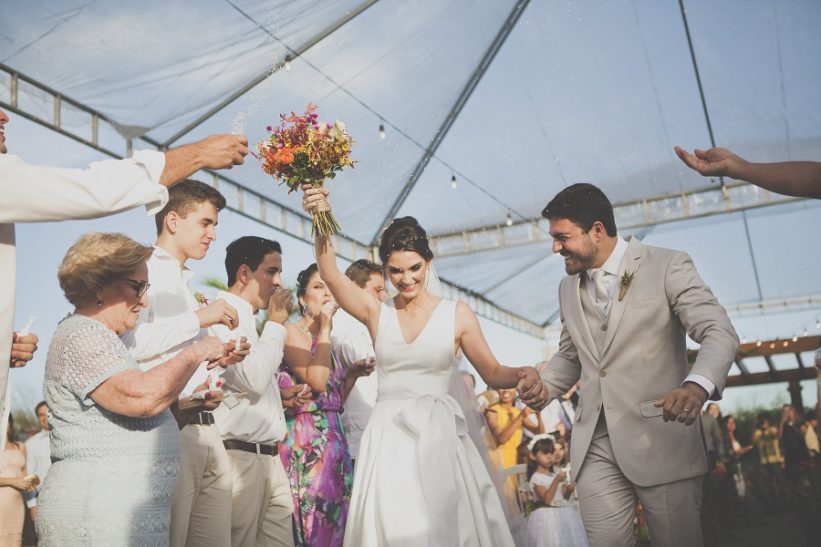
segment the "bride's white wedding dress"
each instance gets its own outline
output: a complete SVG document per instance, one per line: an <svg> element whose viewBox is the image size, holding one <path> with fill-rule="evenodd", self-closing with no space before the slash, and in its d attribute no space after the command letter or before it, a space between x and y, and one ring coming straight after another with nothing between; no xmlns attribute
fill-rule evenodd
<svg viewBox="0 0 821 547"><path fill-rule="evenodd" d="M454 354L454 340L456 301L442 300L417 338L409 343L403 338L393 301L382 304L374 347L379 377L378 399L360 445L344 542L345 547L469 547L513 547L513 541L499 498L476 446L469 436L461 408L448 392L452 373L458 362Z"/></svg>

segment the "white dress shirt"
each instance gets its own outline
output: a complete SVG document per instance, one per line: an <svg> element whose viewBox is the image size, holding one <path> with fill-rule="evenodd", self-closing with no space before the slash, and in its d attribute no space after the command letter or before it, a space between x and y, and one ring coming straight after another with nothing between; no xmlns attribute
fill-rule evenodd
<svg viewBox="0 0 821 547"><path fill-rule="evenodd" d="M136 327L122 335L122 339L132 355L143 370L148 370L174 357L186 346L208 335L208 329L201 329L195 312L199 309L200 305L188 283L193 276L193 272L186 267L181 269L179 262L161 247L156 247L147 262L150 286L148 292L148 306L141 310ZM196 371L180 394L180 398L189 397L197 386L205 381L209 374L219 375L219 367L209 372L206 368L207 363L203 363Z"/></svg>
<svg viewBox="0 0 821 547"><path fill-rule="evenodd" d="M230 409L226 402L221 403L214 412L216 424L223 438L270 445L283 441L287 432L285 417L276 377L276 372L283 359L286 330L281 324L266 320L262 333L257 335L256 321L251 304L240 297L228 292L220 291L217 296L236 308L239 321L237 328L233 330L222 324L212 326L213 333L226 343L244 335L251 346L250 352L241 363L226 368L222 375L224 382L222 389L226 396L233 395L237 400L237 405Z"/></svg>
<svg viewBox="0 0 821 547"><path fill-rule="evenodd" d="M96 218L120 212L146 204L149 216L162 209L168 199L167 188L158 183L165 165L165 154L154 151L137 151L132 158L124 160L109 160L91 163L86 170L49 167L25 164L18 156L0 153L0 253L0 377L0 463L3 457L10 400L8 377L15 304L15 244L14 223Z"/></svg>
<svg viewBox="0 0 821 547"><path fill-rule="evenodd" d="M51 465L49 431L42 430L25 441L26 450L26 469L29 475L37 475L40 480L40 485L35 492L31 496L26 498L26 503L28 507L36 506L36 497L41 487Z"/></svg>
<svg viewBox="0 0 821 547"><path fill-rule="evenodd" d="M615 247L613 251L605 262L599 269L605 272L605 276L604 281L608 292L609 298L605 310L605 315L608 316L612 305L613 299L617 297L620 286L619 270L629 243L619 236ZM693 374L689 374L682 383L692 382L700 386L707 392L708 398L712 396L715 391L715 384L707 378L701 375ZM590 294L591 301L595 301L595 287L593 282L592 273L594 269L587 269L586 273L588 281L587 288Z"/></svg>
<svg viewBox="0 0 821 547"><path fill-rule="evenodd" d="M369 420L377 398L378 380L376 370L371 375L358 378L344 404L342 419L350 454L353 458L357 457L361 438ZM370 335L366 326L340 308L335 314L333 320L333 328L331 332L332 347L338 361L346 368L350 367L356 361L370 357L376 357Z"/></svg>

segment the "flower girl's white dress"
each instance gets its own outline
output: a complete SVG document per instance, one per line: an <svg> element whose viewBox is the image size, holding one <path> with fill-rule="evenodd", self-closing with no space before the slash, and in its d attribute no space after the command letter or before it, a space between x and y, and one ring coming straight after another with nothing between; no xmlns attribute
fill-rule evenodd
<svg viewBox="0 0 821 547"><path fill-rule="evenodd" d="M527 520L527 531L534 547L587 547L588 543L586 533L578 511L573 502L563 499L560 484L550 507L541 507L531 512ZM539 501L535 491L535 486L540 485L548 489L555 479L555 475L547 475L540 473L534 473L530 480L530 485L533 492L534 500Z"/></svg>
<svg viewBox="0 0 821 547"><path fill-rule="evenodd" d="M409 343L403 338L393 302L382 304L374 347L379 377L378 399L360 445L344 542L345 547L425 547L430 546L513 547L513 540L499 498L476 446L469 436L461 408L448 392L452 373L457 364L454 345L456 301L442 300L418 337Z"/></svg>

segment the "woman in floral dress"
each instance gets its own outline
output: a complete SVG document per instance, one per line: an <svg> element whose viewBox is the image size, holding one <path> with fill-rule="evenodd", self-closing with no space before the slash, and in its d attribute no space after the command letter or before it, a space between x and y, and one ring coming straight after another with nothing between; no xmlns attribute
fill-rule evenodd
<svg viewBox="0 0 821 547"><path fill-rule="evenodd" d="M338 306L318 274L316 264L312 265L298 275L298 298L302 317L298 322L286 324L287 334L284 359L279 380L280 388L290 387L298 383L305 383L314 393L313 399L305 405L292 409L287 418L289 434L279 452L289 477L294 498L294 533L296 546L342 546L352 486L353 467L341 421L345 371L332 355L330 335L332 316Z"/></svg>

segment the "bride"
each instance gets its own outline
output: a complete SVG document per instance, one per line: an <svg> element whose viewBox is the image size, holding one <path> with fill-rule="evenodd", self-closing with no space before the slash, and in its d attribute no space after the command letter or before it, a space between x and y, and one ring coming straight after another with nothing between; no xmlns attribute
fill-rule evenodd
<svg viewBox="0 0 821 547"><path fill-rule="evenodd" d="M381 304L338 270L331 238L318 236L314 239L320 275L341 307L368 327L374 344L379 380L377 403L362 438L356 466L344 545L352 547L480 546L485 547L514 546L499 498L477 449L469 437L462 410L447 391L460 349L491 388L519 388L530 401L547 398L544 386L533 367L513 368L500 365L489 349L474 311L465 303L445 300L427 289L435 275L430 269L433 257L425 232L413 217L395 219L384 232L378 249L386 275L399 294ZM304 207L306 211L327 210L327 189L305 188Z"/></svg>

